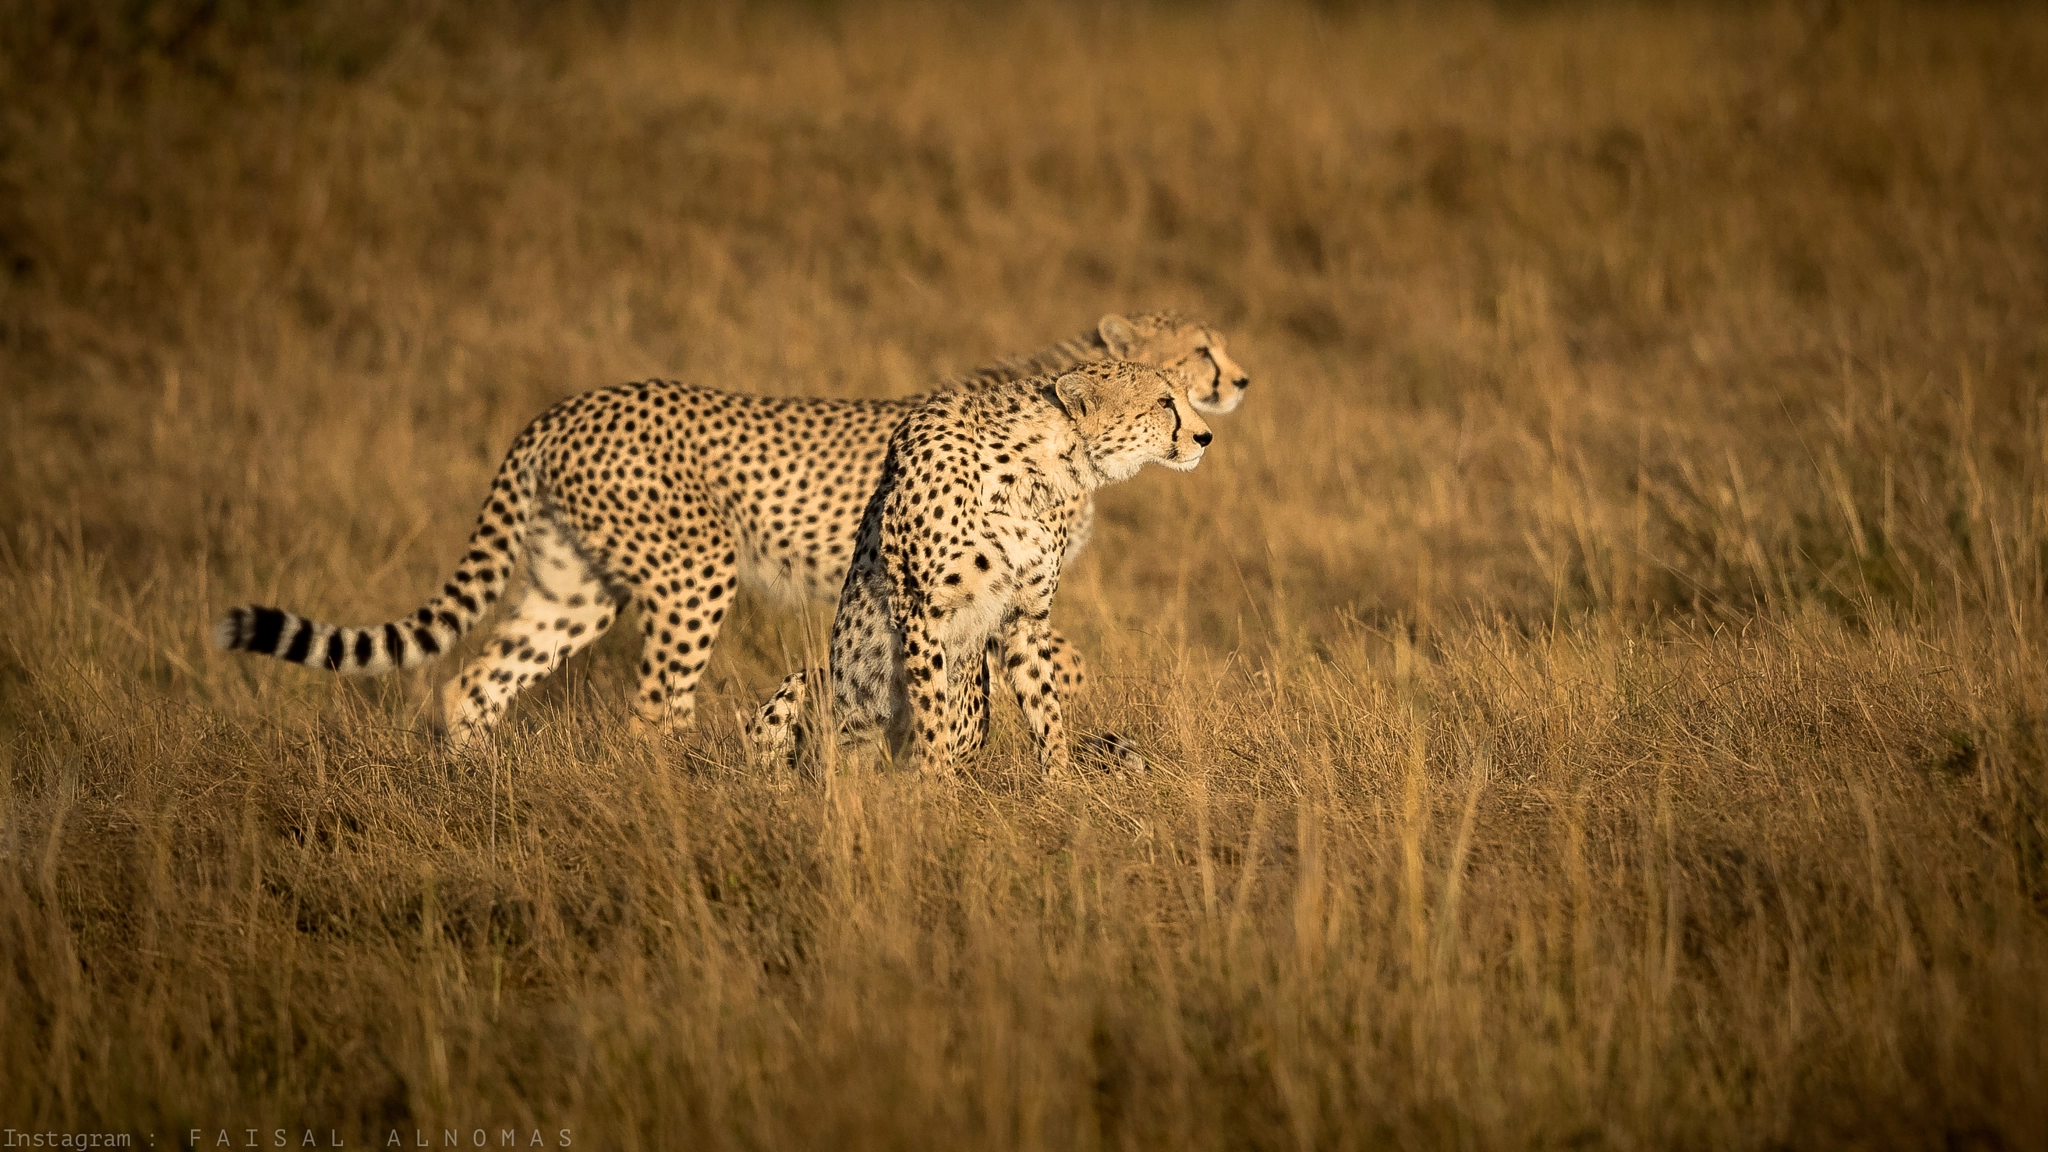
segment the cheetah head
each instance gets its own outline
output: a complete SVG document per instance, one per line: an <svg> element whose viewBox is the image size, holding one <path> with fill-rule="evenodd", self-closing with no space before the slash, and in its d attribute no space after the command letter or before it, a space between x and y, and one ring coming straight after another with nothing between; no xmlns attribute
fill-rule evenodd
<svg viewBox="0 0 2048 1152"><path fill-rule="evenodd" d="M1213 436L1176 376L1147 365L1116 360L1084 366L1059 376L1052 385L1055 399L1073 421L1087 458L1106 483L1126 479L1150 462L1176 470L1189 471L1198 464Z"/></svg>
<svg viewBox="0 0 2048 1152"><path fill-rule="evenodd" d="M1180 380L1190 403L1201 413L1228 414L1239 405L1250 382L1248 374L1227 355L1221 334L1202 324L1168 311L1130 315L1107 314L1098 322L1097 333L1113 358L1146 364L1165 370Z"/></svg>

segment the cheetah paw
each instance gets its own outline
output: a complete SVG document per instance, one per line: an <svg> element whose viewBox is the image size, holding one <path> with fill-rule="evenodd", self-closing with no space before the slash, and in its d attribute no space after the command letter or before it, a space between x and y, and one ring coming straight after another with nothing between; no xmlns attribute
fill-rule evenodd
<svg viewBox="0 0 2048 1152"><path fill-rule="evenodd" d="M1081 743L1078 758L1120 779L1148 771L1149 765L1133 741L1119 733L1109 732L1089 735Z"/></svg>
<svg viewBox="0 0 2048 1152"><path fill-rule="evenodd" d="M666 717L659 720L649 720L636 713L629 716L627 730L632 737L648 743L657 745L669 739L679 738L694 726L694 714Z"/></svg>

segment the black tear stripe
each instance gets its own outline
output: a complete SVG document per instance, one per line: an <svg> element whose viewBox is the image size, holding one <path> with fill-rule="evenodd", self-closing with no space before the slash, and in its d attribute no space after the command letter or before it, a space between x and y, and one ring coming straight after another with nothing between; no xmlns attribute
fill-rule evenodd
<svg viewBox="0 0 2048 1152"><path fill-rule="evenodd" d="M304 664L309 653L315 628L311 620L302 620L282 658L288 662Z"/></svg>
<svg viewBox="0 0 2048 1152"><path fill-rule="evenodd" d="M274 608L258 607L253 609L253 630L246 647L248 651L269 655L276 653L286 619L286 613Z"/></svg>
<svg viewBox="0 0 2048 1152"><path fill-rule="evenodd" d="M403 666L404 640L396 623L386 623L384 631L385 648L388 657L394 667Z"/></svg>
<svg viewBox="0 0 2048 1152"><path fill-rule="evenodd" d="M346 660L346 651L341 629L337 628L331 635L326 647L325 668L332 670L339 670L343 668Z"/></svg>
<svg viewBox="0 0 2048 1152"><path fill-rule="evenodd" d="M368 630L359 633L355 645L355 659L357 667L367 667L373 658L375 649L373 639Z"/></svg>

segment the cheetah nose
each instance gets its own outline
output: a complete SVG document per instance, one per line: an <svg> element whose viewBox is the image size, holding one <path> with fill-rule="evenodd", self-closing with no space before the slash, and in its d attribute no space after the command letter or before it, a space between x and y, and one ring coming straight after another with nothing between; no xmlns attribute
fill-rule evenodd
<svg viewBox="0 0 2048 1152"><path fill-rule="evenodd" d="M1213 439L1213 432L1205 430L1196 434L1192 437L1197 445L1206 448Z"/></svg>
<svg viewBox="0 0 2048 1152"><path fill-rule="evenodd" d="M1249 387L1250 379L1248 375L1239 377L1234 382L1235 387L1241 391Z"/></svg>

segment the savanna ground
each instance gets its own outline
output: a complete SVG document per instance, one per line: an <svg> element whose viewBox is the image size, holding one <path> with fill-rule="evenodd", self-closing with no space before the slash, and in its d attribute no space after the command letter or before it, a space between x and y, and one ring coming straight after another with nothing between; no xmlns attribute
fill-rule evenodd
<svg viewBox="0 0 2048 1152"><path fill-rule="evenodd" d="M569 1128L577 1147L2028 1147L2048 1133L2048 18L2040 10L1896 7L1324 9L1270 5L917 6L555 11L515 4L15 4L0 28L0 1125L151 1133L312 1127L360 1144ZM1057 609L1101 677L1082 719L1131 731L1153 754L1150 774L1043 783L1008 704L993 748L953 787L871 770L783 789L746 771L733 716L818 646L830 613L748 601L714 658L696 734L654 751L623 732L635 640L626 628L517 705L494 763L471 769L435 749L427 702L448 669L349 682L208 649L210 621L250 599L365 623L406 612L442 581L505 445L548 402L588 387L656 374L773 393L890 395L1084 329L1103 311L1168 306L1213 319L1255 383L1196 474L1149 473L1115 490Z"/></svg>

